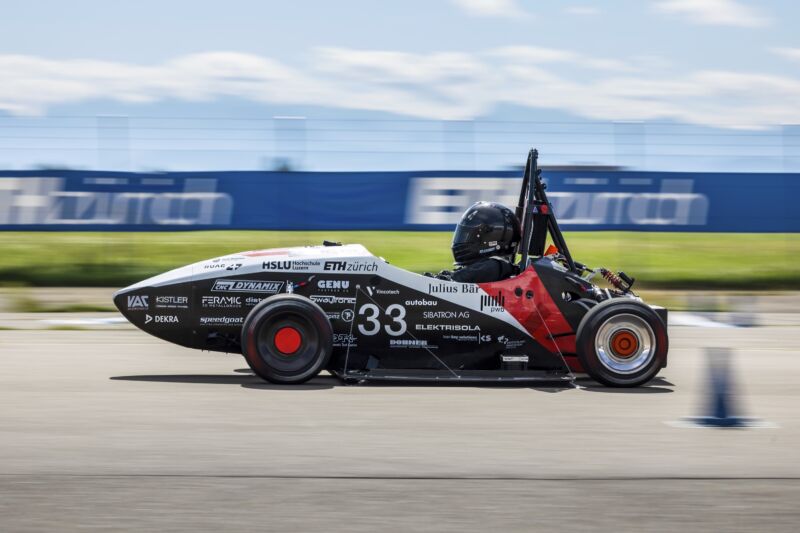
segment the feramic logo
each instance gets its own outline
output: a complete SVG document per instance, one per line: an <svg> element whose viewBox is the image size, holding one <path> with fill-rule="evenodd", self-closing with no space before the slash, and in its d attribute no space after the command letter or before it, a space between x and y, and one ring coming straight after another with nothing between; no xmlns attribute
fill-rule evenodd
<svg viewBox="0 0 800 533"><path fill-rule="evenodd" d="M251 292L273 294L279 292L284 283L280 281L237 280L220 279L216 280L211 290L215 292Z"/></svg>
<svg viewBox="0 0 800 533"><path fill-rule="evenodd" d="M149 309L149 295L129 295L127 298L127 306L129 310L142 310Z"/></svg>
<svg viewBox="0 0 800 533"><path fill-rule="evenodd" d="M226 308L241 307L241 296L202 296L201 303L203 307Z"/></svg>

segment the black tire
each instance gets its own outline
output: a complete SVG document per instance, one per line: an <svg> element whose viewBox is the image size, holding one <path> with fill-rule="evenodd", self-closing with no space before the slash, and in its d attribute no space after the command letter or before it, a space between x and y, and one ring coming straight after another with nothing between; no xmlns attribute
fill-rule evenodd
<svg viewBox="0 0 800 533"><path fill-rule="evenodd" d="M302 296L291 294L279 294L266 299L254 307L245 319L242 330L242 352L249 366L259 377L270 382L280 384L295 384L302 383L314 377L327 366L332 352L333 336L332 327L325 313L317 304Z"/></svg>
<svg viewBox="0 0 800 533"><path fill-rule="evenodd" d="M639 386L651 380L665 364L668 350L668 338L666 326L654 310L639 301L625 298L606 300L588 311L579 325L576 336L576 345L578 358L584 369L593 379L607 386L616 387L634 387Z"/></svg>

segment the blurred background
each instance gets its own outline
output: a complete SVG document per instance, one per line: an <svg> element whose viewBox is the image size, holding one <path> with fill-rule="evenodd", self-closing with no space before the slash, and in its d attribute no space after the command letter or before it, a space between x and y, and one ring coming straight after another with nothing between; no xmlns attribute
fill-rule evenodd
<svg viewBox="0 0 800 533"><path fill-rule="evenodd" d="M798 484L796 385L800 236L800 3L786 0L419 0L390 1L3 0L0 33L0 531L131 529L252 530L254 523L282 529L417 530L555 529L796 531ZM292 390L261 383L240 359L194 352L150 338L119 317L110 300L113 291L174 267L239 251L336 241L359 243L396 265L419 272L452 268L451 234L463 209L479 199L515 204L527 152L534 146L573 257L590 266L626 271L649 302L670 308L670 365L652 385L621 394L580 380L581 389L507 388L344 387L325 376ZM704 349L726 347L750 396L737 405L784 428L760 431L683 430L664 424L709 406Z"/></svg>

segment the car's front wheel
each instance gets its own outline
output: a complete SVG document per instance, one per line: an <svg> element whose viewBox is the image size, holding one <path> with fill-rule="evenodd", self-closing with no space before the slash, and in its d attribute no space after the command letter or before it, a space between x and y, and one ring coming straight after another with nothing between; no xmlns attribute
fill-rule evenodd
<svg viewBox="0 0 800 533"><path fill-rule="evenodd" d="M299 295L287 294L279 294L266 299L253 308L245 320L242 331L242 352L250 368L260 377L273 383L284 384L302 383L316 376L328 363L332 350L333 334L331 325L324 311L315 303Z"/></svg>
<svg viewBox="0 0 800 533"><path fill-rule="evenodd" d="M612 299L599 304L588 311L579 325L576 337L578 357L583 367L592 378L604 385L618 387L633 387L641 385L652 379L665 364L668 348L668 340L666 326L654 310L639 301L627 299Z"/></svg>

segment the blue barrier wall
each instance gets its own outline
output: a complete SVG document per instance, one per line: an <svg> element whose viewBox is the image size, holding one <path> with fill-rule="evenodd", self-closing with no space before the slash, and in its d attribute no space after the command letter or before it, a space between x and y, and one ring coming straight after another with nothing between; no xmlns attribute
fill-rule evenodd
<svg viewBox="0 0 800 533"><path fill-rule="evenodd" d="M0 171L0 230L131 230L144 231L189 229L450 230L466 207L481 199L499 201L513 207L517 200L521 171L474 172L377 172L373 173L247 172L136 173L44 170L40 171ZM592 170L544 170L550 198L564 230L625 230L739 232L800 232L800 211L794 204L800 193L800 174L677 173Z"/></svg>

